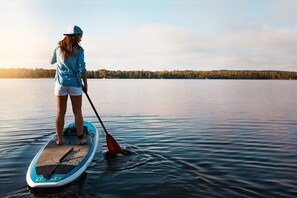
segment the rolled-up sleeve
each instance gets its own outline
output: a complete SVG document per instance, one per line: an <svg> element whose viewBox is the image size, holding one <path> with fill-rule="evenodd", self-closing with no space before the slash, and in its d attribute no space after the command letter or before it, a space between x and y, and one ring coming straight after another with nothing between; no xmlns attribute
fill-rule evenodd
<svg viewBox="0 0 297 198"><path fill-rule="evenodd" d="M57 48L55 48L53 52L49 62L52 64L56 63L57 62L57 58L56 53Z"/></svg>
<svg viewBox="0 0 297 198"><path fill-rule="evenodd" d="M82 48L79 50L78 59L79 72L82 74L87 72L85 63L84 58L84 51Z"/></svg>

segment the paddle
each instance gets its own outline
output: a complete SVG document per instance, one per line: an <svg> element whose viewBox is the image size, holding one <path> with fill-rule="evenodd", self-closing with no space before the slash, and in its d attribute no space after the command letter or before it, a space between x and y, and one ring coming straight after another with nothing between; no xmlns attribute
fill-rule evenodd
<svg viewBox="0 0 297 198"><path fill-rule="evenodd" d="M113 137L109 134L102 121L93 104L87 92L83 89L83 90L89 101L99 121L103 128L106 135L107 149L108 147L109 154L115 155L116 154L121 154L125 155L125 153Z"/></svg>

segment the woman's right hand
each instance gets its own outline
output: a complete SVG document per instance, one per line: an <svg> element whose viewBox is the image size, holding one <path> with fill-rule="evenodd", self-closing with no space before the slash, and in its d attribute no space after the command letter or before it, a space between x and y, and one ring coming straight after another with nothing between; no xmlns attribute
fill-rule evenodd
<svg viewBox="0 0 297 198"><path fill-rule="evenodd" d="M88 90L88 85L87 84L82 86L82 90L86 93Z"/></svg>

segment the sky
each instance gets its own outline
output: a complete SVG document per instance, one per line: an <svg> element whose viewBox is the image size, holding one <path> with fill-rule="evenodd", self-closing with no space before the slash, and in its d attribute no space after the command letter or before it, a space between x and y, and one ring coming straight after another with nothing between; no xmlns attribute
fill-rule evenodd
<svg viewBox="0 0 297 198"><path fill-rule="evenodd" d="M5 0L0 0L0 68L56 68L48 63L51 53L70 25L79 25L84 32L81 44L85 52L85 59L88 70L106 69L111 70L220 70L270 70L297 71L297 1L292 0L139 0Z"/></svg>

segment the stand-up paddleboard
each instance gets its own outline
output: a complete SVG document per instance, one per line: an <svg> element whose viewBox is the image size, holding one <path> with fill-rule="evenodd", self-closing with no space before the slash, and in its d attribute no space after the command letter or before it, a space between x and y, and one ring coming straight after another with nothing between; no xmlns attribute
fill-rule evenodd
<svg viewBox="0 0 297 198"><path fill-rule="evenodd" d="M65 126L63 133L63 141L62 145L56 145L56 135L38 152L32 161L29 167L27 172L26 179L28 185L33 188L56 187L62 186L67 184L73 181L79 177L85 171L92 160L94 156L98 143L99 135L97 129L93 124L88 122L84 122L84 132L88 141L86 145L79 145L78 140L76 135L76 131L74 123L71 123Z"/></svg>

